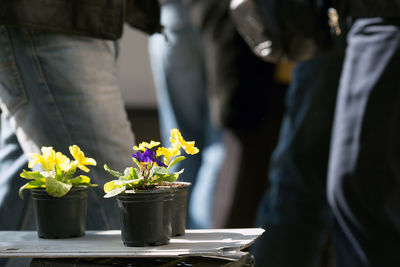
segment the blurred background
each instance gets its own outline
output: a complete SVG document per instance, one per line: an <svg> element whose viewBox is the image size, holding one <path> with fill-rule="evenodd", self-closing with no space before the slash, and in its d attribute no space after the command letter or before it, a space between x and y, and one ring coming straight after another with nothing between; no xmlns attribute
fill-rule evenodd
<svg viewBox="0 0 400 267"><path fill-rule="evenodd" d="M120 42L120 52L118 66L118 74L123 96L128 113L137 141L160 140L159 133L157 110L157 100L151 72L147 47L148 36L125 25L123 37Z"/></svg>

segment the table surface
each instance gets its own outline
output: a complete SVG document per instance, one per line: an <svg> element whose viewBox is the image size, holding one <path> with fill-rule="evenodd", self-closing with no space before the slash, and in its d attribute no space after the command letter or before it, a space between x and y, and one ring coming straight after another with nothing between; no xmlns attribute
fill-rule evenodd
<svg viewBox="0 0 400 267"><path fill-rule="evenodd" d="M194 230L186 230L186 235L178 237L171 238L170 244L159 246L135 247L125 247L121 241L120 231L86 231L86 235L82 237L63 239L43 239L38 237L36 231L0 231L0 257L5 257L9 258L16 257L51 258L74 258L97 257L170 257L193 256L231 256L250 246L264 231L262 228L243 228L239 229L216 229Z"/></svg>

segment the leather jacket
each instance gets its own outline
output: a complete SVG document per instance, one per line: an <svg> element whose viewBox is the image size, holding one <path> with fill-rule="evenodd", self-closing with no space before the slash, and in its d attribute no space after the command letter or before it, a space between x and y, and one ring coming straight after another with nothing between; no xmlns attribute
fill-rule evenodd
<svg viewBox="0 0 400 267"><path fill-rule="evenodd" d="M334 5L338 10L339 14L344 17L348 17L347 16L355 18L364 17L400 17L400 0L332 0Z"/></svg>
<svg viewBox="0 0 400 267"><path fill-rule="evenodd" d="M161 31L160 18L160 10L158 0L0 0L0 24L2 25L26 27L41 30L51 31L62 33L82 35L90 37L114 40L122 36L124 22L128 22L132 26L149 34Z"/></svg>

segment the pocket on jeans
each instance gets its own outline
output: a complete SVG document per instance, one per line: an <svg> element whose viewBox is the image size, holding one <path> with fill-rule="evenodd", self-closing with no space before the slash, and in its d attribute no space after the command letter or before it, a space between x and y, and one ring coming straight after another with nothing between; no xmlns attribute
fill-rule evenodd
<svg viewBox="0 0 400 267"><path fill-rule="evenodd" d="M14 56L9 40L6 29L4 27L0 27L0 94L0 107L2 111L11 115L20 107L24 104L28 102L28 98L21 79Z"/></svg>

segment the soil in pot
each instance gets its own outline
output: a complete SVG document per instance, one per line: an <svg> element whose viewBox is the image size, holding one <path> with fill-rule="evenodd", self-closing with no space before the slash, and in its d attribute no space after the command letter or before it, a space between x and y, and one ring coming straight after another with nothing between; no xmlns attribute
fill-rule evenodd
<svg viewBox="0 0 400 267"><path fill-rule="evenodd" d="M46 238L50 239L76 237L82 236L85 234L85 230L87 206L87 196L88 188L84 187L78 187L76 188L72 188L64 197L55 197L51 196L43 189L31 189L33 200L35 214L36 224L38 232L38 236L42 238Z"/></svg>
<svg viewBox="0 0 400 267"><path fill-rule="evenodd" d="M125 246L132 247L151 246L168 244L171 236L171 203L173 195L173 190L163 190L155 189L153 190L143 190L132 193L127 192L117 196L118 204L120 211L122 240Z"/></svg>
<svg viewBox="0 0 400 267"><path fill-rule="evenodd" d="M185 182L175 182L173 185L175 192L171 205L172 221L172 237L177 236L181 236L185 235L186 226L187 210L187 203L188 193L191 183Z"/></svg>

